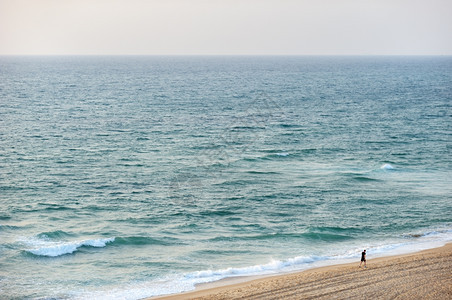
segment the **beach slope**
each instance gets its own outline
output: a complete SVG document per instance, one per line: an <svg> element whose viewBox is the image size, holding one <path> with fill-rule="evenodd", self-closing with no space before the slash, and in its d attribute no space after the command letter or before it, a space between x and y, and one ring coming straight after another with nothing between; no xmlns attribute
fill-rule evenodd
<svg viewBox="0 0 452 300"><path fill-rule="evenodd" d="M268 277L252 281L206 289L200 289L192 292L157 298L168 300L193 299L333 299L452 299L452 243L443 247L427 250L418 253L373 259L368 260L368 268L358 268L359 263L324 267L291 274Z"/></svg>

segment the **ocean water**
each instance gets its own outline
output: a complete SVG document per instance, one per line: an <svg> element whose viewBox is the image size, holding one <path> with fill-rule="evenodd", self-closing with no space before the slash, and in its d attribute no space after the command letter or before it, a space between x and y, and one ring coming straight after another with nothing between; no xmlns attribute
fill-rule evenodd
<svg viewBox="0 0 452 300"><path fill-rule="evenodd" d="M198 283L215 281L225 277L280 273L306 269L317 265L359 260L362 249L366 248L370 258L436 247L452 240L452 57L71 57L0 57L0 299L135 299L190 290Z"/></svg>

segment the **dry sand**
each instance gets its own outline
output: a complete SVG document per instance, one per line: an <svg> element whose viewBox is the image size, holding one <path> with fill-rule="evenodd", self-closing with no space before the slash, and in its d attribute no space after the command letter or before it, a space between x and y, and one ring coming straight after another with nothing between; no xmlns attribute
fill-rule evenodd
<svg viewBox="0 0 452 300"><path fill-rule="evenodd" d="M367 261L368 269L358 268L359 261L353 264L337 265L313 269L297 273L268 277L255 280L206 289L200 289L190 292L152 299L169 300L198 299L333 299L452 299L452 243L442 247L407 255L372 259Z"/></svg>

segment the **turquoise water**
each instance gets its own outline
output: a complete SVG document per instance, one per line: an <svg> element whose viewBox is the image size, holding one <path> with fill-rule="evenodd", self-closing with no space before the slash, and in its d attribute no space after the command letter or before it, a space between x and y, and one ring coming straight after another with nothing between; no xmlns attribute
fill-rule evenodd
<svg viewBox="0 0 452 300"><path fill-rule="evenodd" d="M7 299L103 299L135 299L193 289L194 284L239 275L271 274L305 269L324 263L359 260L362 249L367 248L369 258L438 246L452 240L452 174L451 153L452 57L0 57L0 296Z"/></svg>

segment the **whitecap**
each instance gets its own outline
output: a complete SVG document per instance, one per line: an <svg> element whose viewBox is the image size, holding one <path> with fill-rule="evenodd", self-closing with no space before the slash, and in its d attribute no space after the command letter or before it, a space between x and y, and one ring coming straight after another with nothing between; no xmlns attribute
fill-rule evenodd
<svg viewBox="0 0 452 300"><path fill-rule="evenodd" d="M282 152L280 153L276 153L277 156L283 156L284 157L289 155L290 154L286 152Z"/></svg>
<svg viewBox="0 0 452 300"><path fill-rule="evenodd" d="M98 248L105 247L109 243L113 242L116 238L112 238L87 240L70 242L50 242L46 241L34 242L34 244L38 244L32 249L27 249L26 251L35 255L40 256L54 257L61 256L66 254L70 254L76 251L81 247L94 247Z"/></svg>
<svg viewBox="0 0 452 300"><path fill-rule="evenodd" d="M382 167L381 165L381 169L387 170L391 170L395 169L391 164L388 163L384 164Z"/></svg>

